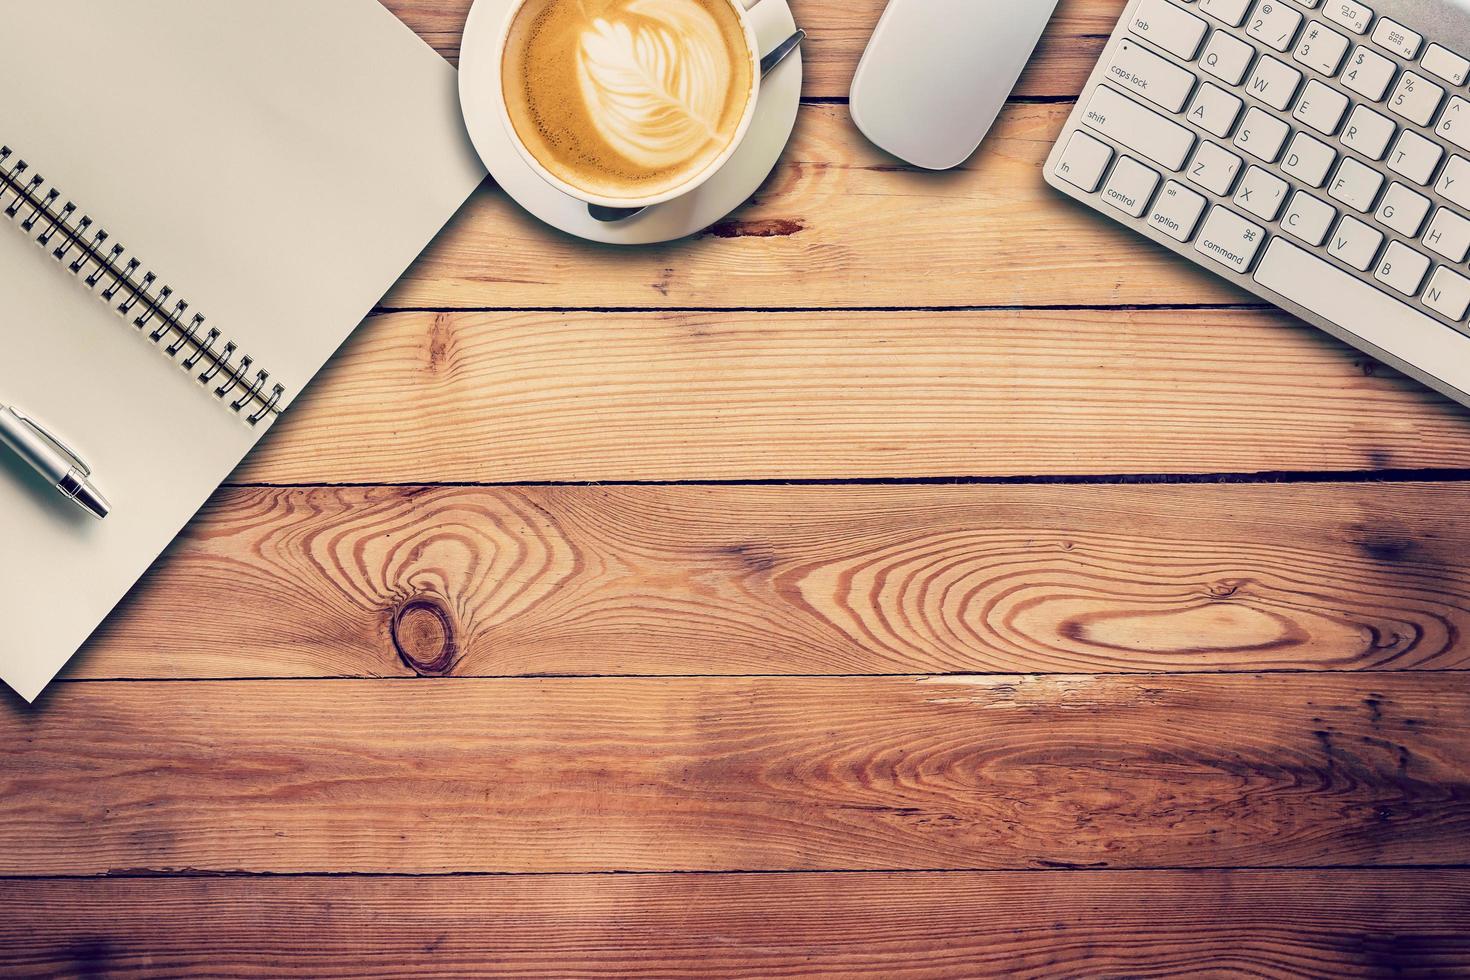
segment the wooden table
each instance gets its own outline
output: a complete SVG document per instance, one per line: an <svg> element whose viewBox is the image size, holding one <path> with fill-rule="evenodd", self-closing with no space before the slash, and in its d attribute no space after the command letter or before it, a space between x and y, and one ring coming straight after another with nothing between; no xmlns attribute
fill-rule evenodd
<svg viewBox="0 0 1470 980"><path fill-rule="evenodd" d="M868 147L848 122L846 85L882 0L792 0L808 31L806 98L792 147L753 203L697 239L637 251L591 247L538 227L489 185L476 195L315 385L34 709L0 702L0 961L7 970L235 972L784 975L823 969L888 977L990 972L1146 974L1198 970L1384 975L1470 967L1470 413L1060 199L1038 170L1123 0L1068 0L987 147L957 173L918 173ZM394 10L452 59L464 0L393 0Z"/></svg>

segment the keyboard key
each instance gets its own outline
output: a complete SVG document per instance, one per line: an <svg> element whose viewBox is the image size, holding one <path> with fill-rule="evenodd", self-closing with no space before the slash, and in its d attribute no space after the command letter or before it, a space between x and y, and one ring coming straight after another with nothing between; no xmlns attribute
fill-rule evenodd
<svg viewBox="0 0 1470 980"><path fill-rule="evenodd" d="M1388 165L1391 170L1421 185L1428 183L1443 154L1441 147L1417 133L1406 129L1400 136L1389 158Z"/></svg>
<svg viewBox="0 0 1470 980"><path fill-rule="evenodd" d="M1279 111L1284 111L1291 102L1302 79L1301 73L1270 56L1262 56L1259 60L1247 88L1250 95Z"/></svg>
<svg viewBox="0 0 1470 980"><path fill-rule="evenodd" d="M1228 195L1243 165L1241 158L1208 141L1202 141L1188 168L1188 180L1220 196Z"/></svg>
<svg viewBox="0 0 1470 980"><path fill-rule="evenodd" d="M1431 263L1429 259L1400 242L1391 242L1373 273L1376 279L1403 294L1412 297L1417 294Z"/></svg>
<svg viewBox="0 0 1470 980"><path fill-rule="evenodd" d="M1224 31L1216 30L1211 37L1200 60L1200 69L1231 85L1240 85L1255 55L1255 48Z"/></svg>
<svg viewBox="0 0 1470 980"><path fill-rule="evenodd" d="M1406 238L1416 238L1431 206L1430 199L1419 194L1401 183L1394 182L1390 187L1380 203L1375 216L1379 222Z"/></svg>
<svg viewBox="0 0 1470 980"><path fill-rule="evenodd" d="M1437 267L1422 298L1423 303L1430 309L1451 320L1458 322L1463 320L1470 305L1470 280L1444 267Z"/></svg>
<svg viewBox="0 0 1470 980"><path fill-rule="evenodd" d="M1218 137L1224 138L1229 136L1243 107L1242 100L1211 83L1205 82L1198 90L1187 115L1191 122Z"/></svg>
<svg viewBox="0 0 1470 980"><path fill-rule="evenodd" d="M1328 135L1336 132L1349 105L1348 98L1335 90L1314 79L1309 81L1293 113L1293 117L1322 133Z"/></svg>
<svg viewBox="0 0 1470 980"><path fill-rule="evenodd" d="M1252 107L1247 113L1234 140L1234 145L1267 162L1275 162L1290 131L1289 125L1278 118L1256 107Z"/></svg>
<svg viewBox="0 0 1470 980"><path fill-rule="evenodd" d="M1102 195L1104 200L1133 217L1142 217L1161 178L1155 171L1128 157L1122 157L1109 178Z"/></svg>
<svg viewBox="0 0 1470 980"><path fill-rule="evenodd" d="M1412 71L1404 71L1389 101L1389 110L1419 126L1428 125L1445 94L1442 88Z"/></svg>
<svg viewBox="0 0 1470 980"><path fill-rule="evenodd" d="M1196 250L1238 273L1245 273L1266 238L1265 230L1224 207L1216 205L1212 207L1196 244Z"/></svg>
<svg viewBox="0 0 1470 980"><path fill-rule="evenodd" d="M1090 193L1095 192L1112 157L1113 151L1107 144L1085 133L1073 132L1054 172L1061 178Z"/></svg>
<svg viewBox="0 0 1470 980"><path fill-rule="evenodd" d="M1384 238L1381 232L1351 216L1343 216L1329 241L1328 249L1330 254L1356 269L1364 271L1371 267Z"/></svg>
<svg viewBox="0 0 1470 980"><path fill-rule="evenodd" d="M1149 225L1180 242L1190 241L1207 202L1206 198L1174 181L1169 181L1156 200L1149 221Z"/></svg>
<svg viewBox="0 0 1470 980"><path fill-rule="evenodd" d="M1252 0L1199 0L1199 10L1233 27L1241 24Z"/></svg>
<svg viewBox="0 0 1470 980"><path fill-rule="evenodd" d="M1346 204L1363 213L1370 213L1384 179L1381 174L1354 159L1345 158L1339 165L1328 192L1329 196Z"/></svg>
<svg viewBox="0 0 1470 980"><path fill-rule="evenodd" d="M1349 89L1374 102L1382 101L1397 71L1396 64L1386 57L1359 45L1350 57L1347 70L1343 75L1343 84Z"/></svg>
<svg viewBox="0 0 1470 980"><path fill-rule="evenodd" d="M1438 136L1463 149L1470 150L1470 101L1455 95L1450 100L1434 130Z"/></svg>
<svg viewBox="0 0 1470 980"><path fill-rule="evenodd" d="M1382 158L1397 128L1396 124L1388 118L1360 104L1354 110L1339 139L1342 144L1373 160L1378 160Z"/></svg>
<svg viewBox="0 0 1470 980"><path fill-rule="evenodd" d="M1440 208L1436 212L1423 237L1423 243L1425 247L1453 263L1463 262L1470 251L1470 220L1446 208Z"/></svg>
<svg viewBox="0 0 1470 980"><path fill-rule="evenodd" d="M1303 19L1299 12L1279 0L1262 0L1250 17L1247 27L1247 34L1280 52L1285 52L1291 47Z"/></svg>
<svg viewBox="0 0 1470 980"><path fill-rule="evenodd" d="M1470 61L1458 54L1438 44L1431 44L1421 62L1421 66L1430 74L1454 86L1462 85L1470 75Z"/></svg>
<svg viewBox="0 0 1470 980"><path fill-rule="evenodd" d="M1322 11L1330 19L1356 34L1366 34L1375 12L1366 5L1350 0L1328 0Z"/></svg>
<svg viewBox="0 0 1470 980"><path fill-rule="evenodd" d="M1235 204L1245 211L1265 221L1274 221L1284 205L1289 186L1287 182L1258 166L1251 166L1233 198Z"/></svg>
<svg viewBox="0 0 1470 980"><path fill-rule="evenodd" d="M1448 161L1435 186L1436 194L1462 207L1470 209L1470 160L1454 154Z"/></svg>
<svg viewBox="0 0 1470 980"><path fill-rule="evenodd" d="M1347 37L1318 22L1312 22L1302 36L1293 54L1294 60L1328 77L1335 76L1351 43Z"/></svg>
<svg viewBox="0 0 1470 980"><path fill-rule="evenodd" d="M1423 41L1422 35L1386 17L1380 19L1372 35L1373 42L1406 60L1414 60L1417 56Z"/></svg>
<svg viewBox="0 0 1470 980"><path fill-rule="evenodd" d="M1088 125L1102 134L1175 172L1182 167L1195 141L1193 132L1105 86L1095 88L1083 118Z"/></svg>
<svg viewBox="0 0 1470 980"><path fill-rule="evenodd" d="M1254 274L1255 282L1377 348L1419 365L1440 366L1463 386L1464 370L1454 371L1454 366L1470 363L1470 337L1445 327L1439 321L1399 301L1280 237L1272 240Z"/></svg>
<svg viewBox="0 0 1470 980"><path fill-rule="evenodd" d="M1281 165L1284 172L1313 187L1322 187L1337 157L1337 152L1330 146L1305 133L1299 133L1294 137Z"/></svg>
<svg viewBox="0 0 1470 980"><path fill-rule="evenodd" d="M1180 112L1197 80L1192 73L1157 55L1139 43L1124 38L1119 42L1108 70L1108 77L1121 87L1173 112Z"/></svg>
<svg viewBox="0 0 1470 980"><path fill-rule="evenodd" d="M1163 0L1141 0L1133 15L1129 28L1132 33L1149 41L1165 51L1187 61L1192 61L1208 29L1205 21Z"/></svg>
<svg viewBox="0 0 1470 980"><path fill-rule="evenodd" d="M1319 199L1302 191L1297 191L1293 196L1281 223L1283 229L1288 233L1314 247L1320 246L1326 238L1332 223L1337 216L1335 209Z"/></svg>

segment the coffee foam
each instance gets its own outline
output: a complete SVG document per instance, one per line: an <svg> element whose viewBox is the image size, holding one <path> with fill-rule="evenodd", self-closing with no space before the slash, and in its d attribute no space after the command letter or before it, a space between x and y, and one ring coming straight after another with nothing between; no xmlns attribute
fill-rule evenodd
<svg viewBox="0 0 1470 980"><path fill-rule="evenodd" d="M561 180L594 196L631 199L658 195L693 179L728 147L747 108L754 78L742 22L726 0L532 0L521 8L509 32L501 78L508 111L518 136L545 169Z"/></svg>

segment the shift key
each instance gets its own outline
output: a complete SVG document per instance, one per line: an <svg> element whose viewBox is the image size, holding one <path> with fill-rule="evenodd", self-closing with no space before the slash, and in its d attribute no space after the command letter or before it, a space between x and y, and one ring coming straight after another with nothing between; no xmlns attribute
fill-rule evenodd
<svg viewBox="0 0 1470 980"><path fill-rule="evenodd" d="M1099 85L1095 89L1083 116L1086 125L1114 141L1176 172L1182 168L1195 140L1193 132L1104 85Z"/></svg>

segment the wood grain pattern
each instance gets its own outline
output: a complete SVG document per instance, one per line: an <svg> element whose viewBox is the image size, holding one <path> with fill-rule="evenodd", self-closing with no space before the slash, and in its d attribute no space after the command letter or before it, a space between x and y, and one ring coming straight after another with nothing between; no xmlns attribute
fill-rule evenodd
<svg viewBox="0 0 1470 980"><path fill-rule="evenodd" d="M1470 825L1470 609L1465 484L1190 486L422 487L429 483L760 480L1405 469L1470 466L1467 414L1284 316L1255 309L1117 309L1258 303L1063 200L1042 184L1039 167L1124 0L1066 0L984 152L953 174L919 174L865 144L841 100L883 0L792 0L810 35L797 137L755 200L710 232L666 247L594 248L538 226L487 184L383 302L412 312L374 318L245 468L228 488L100 633L71 676L130 680L57 683L34 709L0 702L0 973L685 975L1272 974L1351 976L1470 974L1470 870ZM384 0L452 60L469 0ZM540 675L888 675L505 677Z"/></svg>
<svg viewBox="0 0 1470 980"><path fill-rule="evenodd" d="M396 314L367 324L234 477L236 482L286 484L864 478L1346 470L1470 466L1470 413L1280 314L1255 311L994 311L937 313L556 313Z"/></svg>
<svg viewBox="0 0 1470 980"><path fill-rule="evenodd" d="M489 184L481 188L382 302L385 308L806 308L1251 303L1250 296L1046 187L1040 169L1071 105L1014 105L1004 112L981 153L960 169L940 174L915 171L870 146L851 124L845 105L804 106L793 140L753 203L701 235L664 245L634 248L591 245L540 225Z"/></svg>
<svg viewBox="0 0 1470 980"><path fill-rule="evenodd" d="M1470 971L1470 871L1379 871L875 874L564 876L468 878L208 879L5 882L0 889L0 969L7 973L295 976L584 976L775 977L822 975L922 978L981 974L1013 977L1282 975L1326 977L1445 976Z"/></svg>
<svg viewBox="0 0 1470 980"><path fill-rule="evenodd" d="M0 722L8 762L0 777L0 874L96 874L115 869L366 872L680 870L859 870L1327 866L1470 862L1470 673L1346 675L1347 674L722 679L718 678L70 683L51 686L38 712L6 708Z"/></svg>
<svg viewBox="0 0 1470 980"><path fill-rule="evenodd" d="M804 96L808 98L846 98L857 63L886 0L790 0L795 18L809 33L804 45ZM1016 89L1017 97L1043 97L1074 94L1090 71L1123 8L1124 0L1061 0L1048 31ZM451 61L457 62L464 21L471 0L384 0L384 4Z"/></svg>
<svg viewBox="0 0 1470 980"><path fill-rule="evenodd" d="M222 495L76 661L69 676L130 678L446 674L473 676L541 674L814 674L1268 670L1425 670L1470 668L1470 574L1461 558L1470 551L1470 486L1408 485L1174 486L328 488L233 490ZM209 614L178 630L180 595Z"/></svg>

